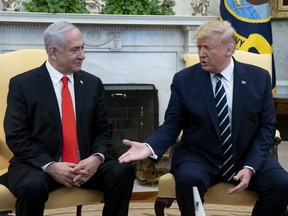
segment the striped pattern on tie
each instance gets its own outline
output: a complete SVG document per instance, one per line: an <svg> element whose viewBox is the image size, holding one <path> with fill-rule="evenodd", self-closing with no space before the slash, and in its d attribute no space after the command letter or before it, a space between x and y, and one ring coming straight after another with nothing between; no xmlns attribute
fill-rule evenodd
<svg viewBox="0 0 288 216"><path fill-rule="evenodd" d="M221 78L224 77L220 74L216 74L217 81L215 89L215 101L217 110L220 129L222 146L223 162L222 174L223 178L229 181L230 181L235 174L233 159L232 138L231 133L230 118L229 120L228 106L225 89L224 88L222 84Z"/></svg>

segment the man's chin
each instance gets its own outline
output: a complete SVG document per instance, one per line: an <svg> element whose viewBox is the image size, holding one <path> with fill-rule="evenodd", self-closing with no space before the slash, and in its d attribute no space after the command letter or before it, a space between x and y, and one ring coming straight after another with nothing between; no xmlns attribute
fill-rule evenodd
<svg viewBox="0 0 288 216"><path fill-rule="evenodd" d="M203 70L209 72L210 72L210 68L211 69L209 66L205 65L203 65L201 64L202 71Z"/></svg>
<svg viewBox="0 0 288 216"><path fill-rule="evenodd" d="M75 66L74 68L74 72L80 71L82 69L82 65L78 66Z"/></svg>

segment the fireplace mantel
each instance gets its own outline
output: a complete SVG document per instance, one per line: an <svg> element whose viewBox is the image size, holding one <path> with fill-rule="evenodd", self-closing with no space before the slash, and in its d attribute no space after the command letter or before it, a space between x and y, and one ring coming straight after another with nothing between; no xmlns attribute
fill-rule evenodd
<svg viewBox="0 0 288 216"><path fill-rule="evenodd" d="M166 107L168 103L170 92L170 85L174 74L185 67L185 54L197 51L193 40L193 36L198 26L208 21L218 19L218 16L154 16L132 15L107 15L73 14L60 14L40 13L18 12L0 12L0 53L3 53L15 50L29 48L44 48L43 41L43 33L45 29L49 24L59 20L64 20L73 23L78 26L82 33L85 44L85 48L86 58L83 65L83 69L100 77L105 84L122 84L126 83L149 84L153 84L158 91L159 103L159 124L163 121Z"/></svg>
<svg viewBox="0 0 288 216"><path fill-rule="evenodd" d="M72 23L77 24L97 25L101 24L112 25L149 25L154 26L158 25L163 26L183 26L200 25L212 19L217 19L217 16L168 16L164 15L160 16L156 15L124 15L84 14L61 14L41 13L19 12L0 12L0 23L3 24L27 24L52 23L58 20L65 20Z"/></svg>

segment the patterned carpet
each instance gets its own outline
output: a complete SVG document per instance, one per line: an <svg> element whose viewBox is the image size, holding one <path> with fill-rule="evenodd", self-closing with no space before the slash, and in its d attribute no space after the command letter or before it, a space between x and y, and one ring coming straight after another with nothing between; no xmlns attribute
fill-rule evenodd
<svg viewBox="0 0 288 216"><path fill-rule="evenodd" d="M206 216L250 216L252 208L251 206L233 206L229 205L209 204L204 205ZM135 201L131 201L129 211L129 216L155 216L154 209L154 201L143 201L139 202ZM101 211L104 205L100 204L95 205L83 206L82 216L98 216L102 215ZM75 208L62 208L64 209L50 210L45 210L45 216L75 216ZM180 212L179 212L177 204L173 203L171 207L165 211L166 216L180 216Z"/></svg>

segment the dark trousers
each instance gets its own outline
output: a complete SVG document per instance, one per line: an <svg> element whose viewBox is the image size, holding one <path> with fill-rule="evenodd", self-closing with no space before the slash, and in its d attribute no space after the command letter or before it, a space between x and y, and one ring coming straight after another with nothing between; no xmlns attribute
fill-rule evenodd
<svg viewBox="0 0 288 216"><path fill-rule="evenodd" d="M131 197L135 175L134 169L131 165L125 164L120 164L116 161L112 160L108 160L100 165L96 174L86 183L80 187L98 190L104 192L104 201L103 216L128 216L129 202ZM31 168L29 172L26 172L19 181L16 189L15 190L15 196L17 197L16 206L16 216L39 216L43 215L45 203L48 199L49 193L50 192L60 187L61 185L53 180L53 179L42 171Z"/></svg>
<svg viewBox="0 0 288 216"><path fill-rule="evenodd" d="M260 199L256 203L253 210L252 216L284 216L285 209L288 204L288 173L282 168L278 167L278 168L271 169L261 172L256 173L251 179L249 188L257 192ZM193 186L197 186L202 200L207 189L214 181L217 177L208 172L206 167L196 162L182 162L177 168L175 173L176 187L176 196L180 211L181 211L181 216L195 216L193 194L192 190Z"/></svg>

